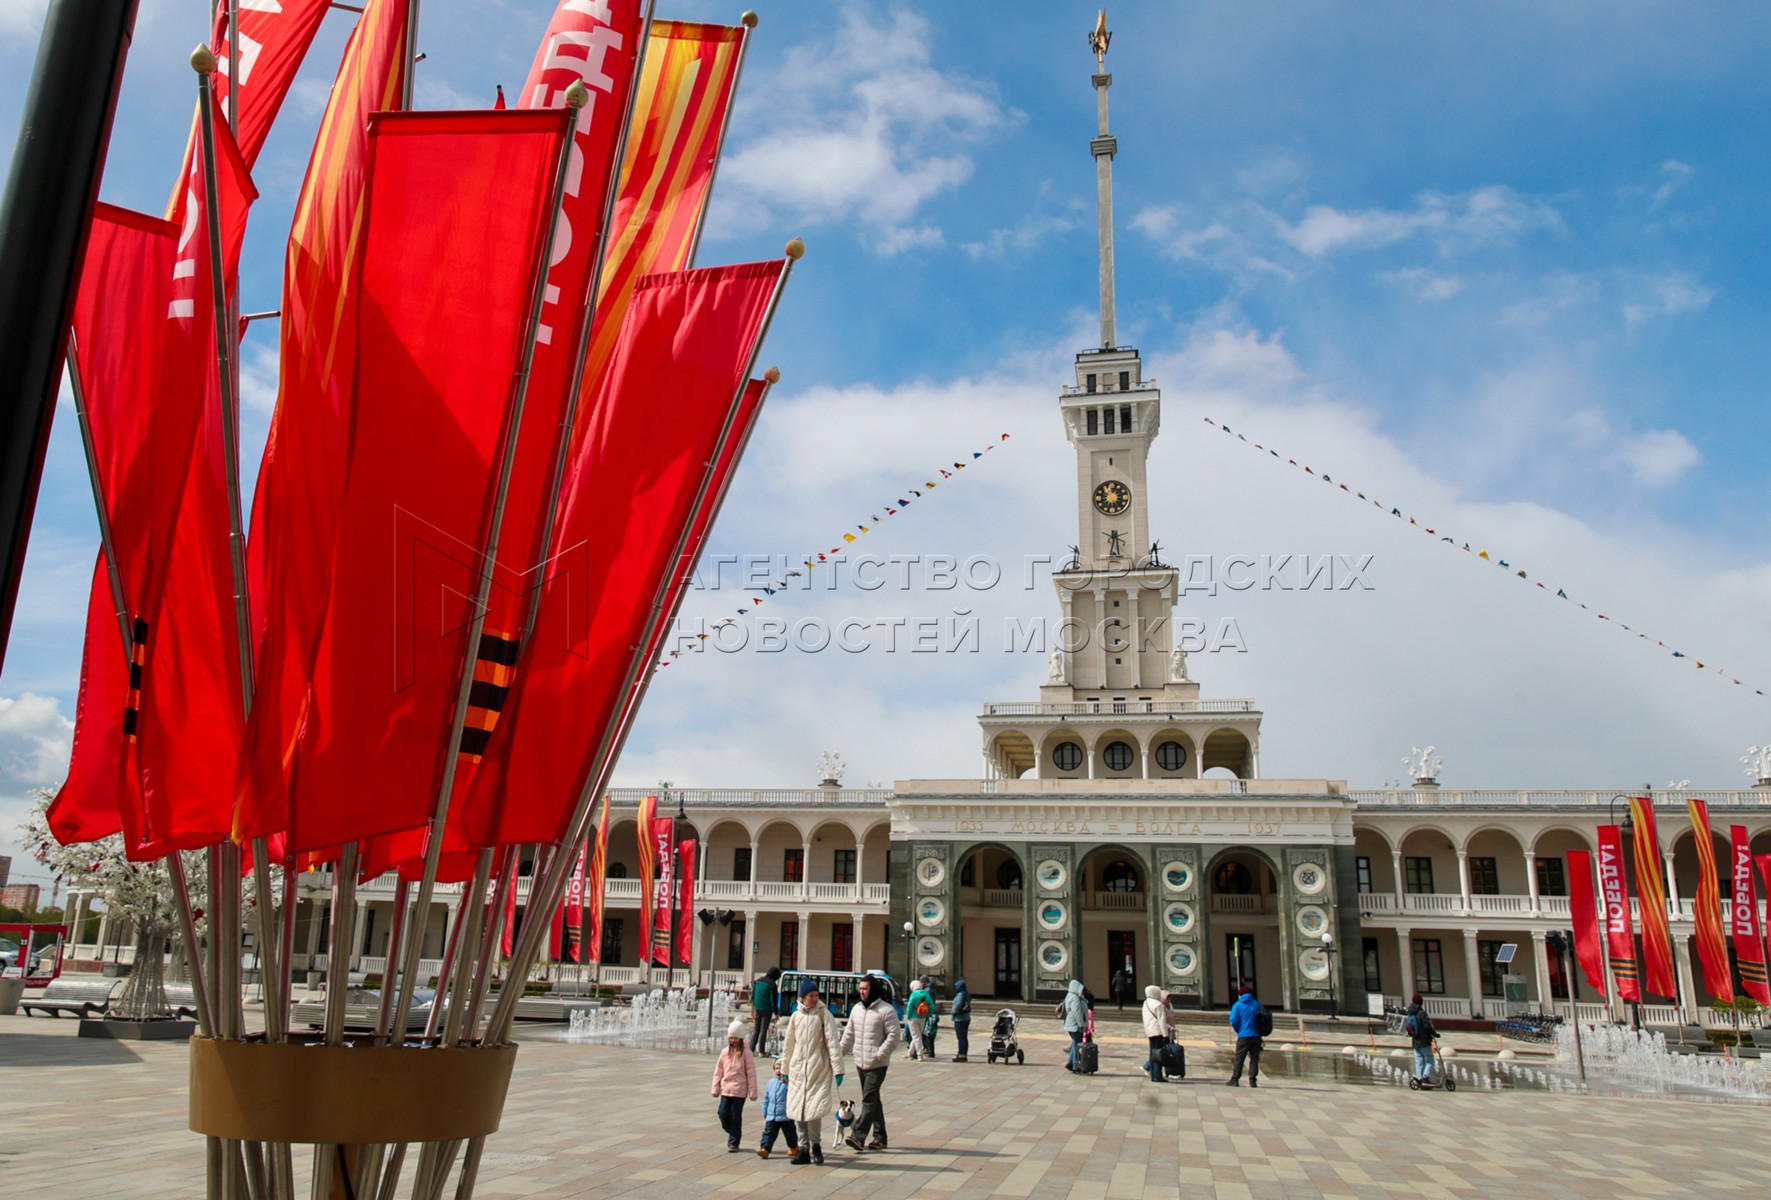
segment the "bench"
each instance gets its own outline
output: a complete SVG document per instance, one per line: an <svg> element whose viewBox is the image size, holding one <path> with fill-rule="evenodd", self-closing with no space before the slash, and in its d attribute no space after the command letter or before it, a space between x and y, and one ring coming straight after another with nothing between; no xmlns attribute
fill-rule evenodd
<svg viewBox="0 0 1771 1200"><path fill-rule="evenodd" d="M21 1008L27 1017L40 1011L56 1018L65 1012L84 1018L104 1013L109 1007L113 990L117 987L118 981L114 979L77 979L62 977L52 981L39 998L22 1001Z"/></svg>
<svg viewBox="0 0 1771 1200"><path fill-rule="evenodd" d="M175 1016L181 1019L195 1019L197 1013L194 986L188 983L172 983L164 985L164 992L168 1005Z"/></svg>
<svg viewBox="0 0 1771 1200"><path fill-rule="evenodd" d="M1668 1051L1677 1054L1716 1053L1717 1049L1699 1025L1643 1025L1643 1033L1663 1035Z"/></svg>

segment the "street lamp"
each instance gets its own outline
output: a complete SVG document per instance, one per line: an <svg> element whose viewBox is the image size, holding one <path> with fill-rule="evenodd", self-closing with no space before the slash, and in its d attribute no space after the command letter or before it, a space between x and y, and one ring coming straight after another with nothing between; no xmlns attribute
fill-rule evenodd
<svg viewBox="0 0 1771 1200"><path fill-rule="evenodd" d="M734 910L726 909L715 910L703 908L697 911L697 916L703 927L710 932L715 923L724 926L730 926L735 916ZM712 1024L714 981L712 947L709 943L705 960L708 964L709 984L709 993L705 1036L711 1039L712 1033Z"/></svg>
<svg viewBox="0 0 1771 1200"><path fill-rule="evenodd" d="M1324 953L1328 957L1330 998L1331 1002L1330 1019L1334 1019L1338 1009L1335 984L1334 956L1340 949L1334 945L1334 938L1332 932L1324 931L1320 936Z"/></svg>
<svg viewBox="0 0 1771 1200"><path fill-rule="evenodd" d="M906 941L906 969L904 986L908 987L909 981L914 975L914 946L913 942L915 926L912 921L907 920L903 924L902 928Z"/></svg>

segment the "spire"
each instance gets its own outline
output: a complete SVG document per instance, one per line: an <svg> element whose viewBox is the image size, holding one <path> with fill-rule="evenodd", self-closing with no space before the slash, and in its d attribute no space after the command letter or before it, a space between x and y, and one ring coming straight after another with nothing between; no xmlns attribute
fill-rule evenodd
<svg viewBox="0 0 1771 1200"><path fill-rule="evenodd" d="M1096 161L1098 197L1101 348L1115 347L1115 307L1112 188L1112 161L1117 149L1116 140L1108 131L1108 92L1113 78L1105 69L1105 57L1112 35L1106 28L1105 10L1101 9L1093 32L1089 36L1089 43L1095 55L1096 69L1092 82L1097 94L1098 134L1091 141L1091 150Z"/></svg>

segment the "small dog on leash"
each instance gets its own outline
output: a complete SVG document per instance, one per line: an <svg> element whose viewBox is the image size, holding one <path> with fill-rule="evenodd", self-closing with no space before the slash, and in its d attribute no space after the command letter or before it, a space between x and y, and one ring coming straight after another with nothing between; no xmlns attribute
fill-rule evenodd
<svg viewBox="0 0 1771 1200"><path fill-rule="evenodd" d="M851 1130L856 1119L855 1104L853 1100L843 1100L839 1102L835 1117L838 1128L838 1141L842 1140Z"/></svg>

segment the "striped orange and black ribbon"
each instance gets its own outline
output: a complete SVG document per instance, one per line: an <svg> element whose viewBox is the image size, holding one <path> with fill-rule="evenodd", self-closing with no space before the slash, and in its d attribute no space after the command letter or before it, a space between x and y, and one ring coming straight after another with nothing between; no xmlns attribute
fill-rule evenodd
<svg viewBox="0 0 1771 1200"><path fill-rule="evenodd" d="M123 733L127 741L133 742L137 740L141 705L141 691L145 664L148 623L139 617L134 619L132 630L132 646L127 697L123 721Z"/></svg>
<svg viewBox="0 0 1771 1200"><path fill-rule="evenodd" d="M518 637L499 631L482 631L469 696L469 705L458 751L477 763L483 755L509 692L519 645Z"/></svg>
<svg viewBox="0 0 1771 1200"><path fill-rule="evenodd" d="M1636 961L1632 958L1614 956L1609 958L1609 963L1613 976L1620 982L1635 982L1638 977L1638 970Z"/></svg>
<svg viewBox="0 0 1771 1200"><path fill-rule="evenodd" d="M1768 977L1766 964L1762 961L1752 961L1744 959L1737 959L1736 966L1743 980L1749 984L1765 984L1771 981L1771 977Z"/></svg>

